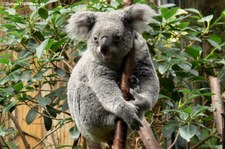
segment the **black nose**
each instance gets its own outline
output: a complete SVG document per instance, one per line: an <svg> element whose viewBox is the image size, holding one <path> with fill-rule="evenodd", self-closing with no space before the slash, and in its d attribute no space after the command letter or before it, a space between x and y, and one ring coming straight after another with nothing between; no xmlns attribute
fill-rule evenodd
<svg viewBox="0 0 225 149"><path fill-rule="evenodd" d="M109 37L107 36L103 36L100 40L99 45L100 43L100 51L102 54L106 54L109 50L109 42L110 44Z"/></svg>

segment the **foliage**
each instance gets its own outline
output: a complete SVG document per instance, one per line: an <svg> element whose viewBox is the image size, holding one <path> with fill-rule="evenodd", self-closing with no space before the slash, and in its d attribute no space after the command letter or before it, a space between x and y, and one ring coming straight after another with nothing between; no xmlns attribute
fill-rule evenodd
<svg viewBox="0 0 225 149"><path fill-rule="evenodd" d="M157 18L160 23L152 27L152 30L149 35L146 35L148 41L155 53L154 58L156 67L159 73L161 84L161 97L162 107L161 107L164 117L162 119L163 127L162 131L165 137L171 135L175 132L187 141L191 141L192 145L196 144L214 132L212 110L210 97L212 94L210 93L208 77L211 76L218 76L221 80L225 80L222 76L224 75L224 51L223 51L225 43L225 36L221 34L221 30L218 29L221 24L221 19L225 17L225 11L222 12L220 18L213 18L214 15L204 16L197 10L192 8L186 9L181 9L172 5L165 5L160 8L161 15ZM217 136L215 135L205 142L202 142L201 146L216 147L218 144L218 140L213 137Z"/></svg>
<svg viewBox="0 0 225 149"><path fill-rule="evenodd" d="M5 34L0 40L2 47L0 53L0 115L2 115L1 123L8 112L13 112L18 106L25 105L31 107L26 116L27 125L33 123L38 116L43 118L44 124L47 131L55 132L53 130L62 128L67 123L72 122L71 118L57 118L62 113L68 115L66 97L66 84L73 65L78 60L85 48L85 43L78 43L75 50L73 43L66 37L65 30L66 21L71 13L81 10L89 9L95 11L111 11L122 7L121 1L117 0L113 0L109 3L106 1L91 1L83 0L70 5L63 4L56 0L42 0L37 2L32 2L21 7L23 1L19 1L13 5L0 6L1 24L1 31ZM225 43L225 37L221 33L222 20L225 16L225 10L217 19L212 15L204 16L197 10L192 8L186 9L179 8L171 4L159 6L160 15L156 18L159 22L150 25L149 29L144 35L149 45L155 66L160 78L161 86L159 105L154 109L159 108L161 112L153 112L161 125L157 126L157 120L153 123L152 128L160 127L159 131L154 132L158 138L162 138L161 134L166 138L177 132L184 140L191 141L191 145L194 145L203 140L210 134L214 134L200 147L215 147L219 145L218 134L214 133L215 129L213 123L212 107L210 107L210 98L211 94L209 89L208 76L212 75L219 76L223 82L225 79L225 54L223 50ZM6 121L0 124L0 137L6 141L6 146L15 147L13 140L17 133L16 128L6 127ZM76 139L79 137L79 132L75 126L70 129L71 138ZM134 2L148 3L143 0L138 0ZM22 11L28 11L29 13L22 14ZM5 140L6 135L10 138ZM54 119L57 123L53 124ZM162 139L161 142L165 145Z"/></svg>

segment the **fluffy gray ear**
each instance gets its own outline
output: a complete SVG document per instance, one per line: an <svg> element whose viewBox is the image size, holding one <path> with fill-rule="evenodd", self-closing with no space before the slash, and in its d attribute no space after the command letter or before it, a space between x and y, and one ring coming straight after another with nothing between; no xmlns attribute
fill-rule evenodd
<svg viewBox="0 0 225 149"><path fill-rule="evenodd" d="M157 16L157 14L153 9L148 6L144 4L135 4L133 5L128 7L124 9L124 22L128 24L127 25L131 26L132 28L133 29L141 33L147 29L149 23L152 22L157 22L152 18L155 16Z"/></svg>
<svg viewBox="0 0 225 149"><path fill-rule="evenodd" d="M92 28L95 22L95 20L96 16L95 16L94 12L88 11L84 11L82 12L78 12L72 15L68 21L68 25L66 26L66 30L69 37L74 40L77 41L87 40L89 36L91 28Z"/></svg>

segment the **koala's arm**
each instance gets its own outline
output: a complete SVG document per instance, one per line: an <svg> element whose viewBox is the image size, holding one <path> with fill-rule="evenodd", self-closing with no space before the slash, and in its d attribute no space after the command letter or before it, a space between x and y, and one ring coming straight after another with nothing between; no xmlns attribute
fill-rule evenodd
<svg viewBox="0 0 225 149"><path fill-rule="evenodd" d="M138 78L139 82L139 92L135 92L137 91L131 89L130 92L133 96L135 99L133 102L134 105L138 106L140 110L145 111L154 106L157 101L159 92L159 80L153 65L150 55L148 47L146 42L140 34L139 34L135 40L136 58L136 66L134 71L134 75Z"/></svg>
<svg viewBox="0 0 225 149"><path fill-rule="evenodd" d="M97 64L93 63L90 67L88 75L89 83L90 87L92 88L100 102L105 110L116 115L125 121L131 129L138 130L141 125L142 127L141 120L137 117L138 111L138 107L124 100L122 96L122 93L117 84L115 80L116 74L114 71L102 65Z"/></svg>

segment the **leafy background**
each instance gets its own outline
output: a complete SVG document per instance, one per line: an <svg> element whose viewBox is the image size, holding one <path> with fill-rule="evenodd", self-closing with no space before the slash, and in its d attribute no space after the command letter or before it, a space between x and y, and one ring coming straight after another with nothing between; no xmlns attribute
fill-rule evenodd
<svg viewBox="0 0 225 149"><path fill-rule="evenodd" d="M84 0L75 2L71 4L56 0L45 1L45 0L24 2L23 0L18 0L13 3L9 2L1 2L0 11L0 27L2 34L0 40L1 47L0 50L0 146L6 148L23 148L23 142L30 144L30 148L37 147L41 148L54 147L56 148L73 147L72 140L78 141L79 133L72 120L68 111L68 106L66 100L66 84L71 71L75 64L79 59L86 47L85 43L75 44L67 38L65 31L66 22L70 14L80 10L109 11L122 8L122 2L119 0L98 0L90 1ZM136 0L135 2L148 4L159 11L160 15L156 17L157 23L150 24L149 29L143 35L148 43L154 64L160 79L161 87L159 101L153 110L146 113L146 117L152 128L157 139L162 147L167 148L174 142L177 148L185 148L187 144L194 148L221 148L221 135L216 130L211 103L211 95L209 81L209 76L215 76L219 78L222 87L221 90L224 91L225 70L225 53L224 49L225 41L224 24L225 10L216 15L203 15L199 10L192 8L182 9L172 4L167 4L163 5L158 8L153 3L142 0ZM139 136L135 134L128 139L130 148L136 147L143 148ZM85 147L85 141L81 138L76 148ZM67 142L63 142L58 143L60 137L64 137ZM22 144L18 141L22 137ZM31 137L35 142L30 141Z"/></svg>

